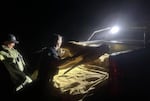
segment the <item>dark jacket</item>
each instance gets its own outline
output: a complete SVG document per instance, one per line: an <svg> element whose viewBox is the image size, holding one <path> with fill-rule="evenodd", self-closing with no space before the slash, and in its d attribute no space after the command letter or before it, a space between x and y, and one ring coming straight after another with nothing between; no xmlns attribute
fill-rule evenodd
<svg viewBox="0 0 150 101"><path fill-rule="evenodd" d="M11 80L10 75L6 69L4 64L2 64L4 63L0 61L0 95L1 99L6 99L4 100L8 99L6 98L11 99L9 98L13 96L13 92L14 88L13 89L14 86Z"/></svg>
<svg viewBox="0 0 150 101"><path fill-rule="evenodd" d="M41 59L40 64L39 73L38 78L41 82L46 83L48 83L58 71L58 67L60 59L60 57L59 57L57 52L54 48L50 47L51 48L48 48L44 50L43 50Z"/></svg>

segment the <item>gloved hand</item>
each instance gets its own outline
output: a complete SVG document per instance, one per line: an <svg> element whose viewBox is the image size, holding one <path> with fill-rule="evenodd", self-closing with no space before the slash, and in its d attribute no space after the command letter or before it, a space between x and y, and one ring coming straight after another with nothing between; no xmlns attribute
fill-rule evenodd
<svg viewBox="0 0 150 101"><path fill-rule="evenodd" d="M20 85L16 88L16 92L17 91L21 90L24 86L30 83L32 83L32 79L28 76L26 76L26 80Z"/></svg>

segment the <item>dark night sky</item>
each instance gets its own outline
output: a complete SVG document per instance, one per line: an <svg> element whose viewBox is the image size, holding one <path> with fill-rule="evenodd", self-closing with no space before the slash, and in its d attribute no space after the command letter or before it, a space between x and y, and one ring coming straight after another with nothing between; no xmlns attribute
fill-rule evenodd
<svg viewBox="0 0 150 101"><path fill-rule="evenodd" d="M2 27L1 28L1 33L8 32L12 32L16 34L20 41L20 44L21 48L25 50L25 52L30 52L38 48L47 40L47 35L53 33L60 33L64 36L65 40L86 40L94 30L105 27L106 26L110 26L116 24L125 25L123 24L130 25L145 25L150 24L149 0L146 1L142 0L45 0L47 1L41 0L42 1L34 0L20 0L16 1L12 0L11 1L5 0L5 1L0 3L1 7L1 18L0 23Z"/></svg>

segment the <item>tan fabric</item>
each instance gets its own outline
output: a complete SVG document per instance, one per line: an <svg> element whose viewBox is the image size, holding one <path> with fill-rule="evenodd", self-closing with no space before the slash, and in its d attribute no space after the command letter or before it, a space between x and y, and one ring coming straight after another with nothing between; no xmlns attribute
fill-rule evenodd
<svg viewBox="0 0 150 101"><path fill-rule="evenodd" d="M69 68L61 69L60 69L58 74L54 76L53 80L54 82L54 86L60 90L60 92L65 93L67 93L71 95L85 94L90 92L90 91L95 89L97 85L98 86L99 86L103 84L103 82L107 81L108 77L109 79L108 69L107 71L108 61L105 60L108 60L109 56L108 54L105 54L98 59L94 61L93 59L92 63L94 64L82 64L72 69L72 70L65 74L62 74Z"/></svg>

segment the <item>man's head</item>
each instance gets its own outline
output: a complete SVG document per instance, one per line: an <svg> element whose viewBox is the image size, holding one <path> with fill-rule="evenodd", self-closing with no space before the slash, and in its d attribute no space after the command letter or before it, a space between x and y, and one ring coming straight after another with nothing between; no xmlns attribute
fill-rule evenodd
<svg viewBox="0 0 150 101"><path fill-rule="evenodd" d="M57 50L61 47L62 43L62 36L58 34L53 34L50 36L49 43L50 47L53 47Z"/></svg>
<svg viewBox="0 0 150 101"><path fill-rule="evenodd" d="M17 42L15 35L11 34L8 34L4 36L3 39L3 44L7 46L9 47L7 48L13 48L15 45L16 44L20 43L19 42L18 40Z"/></svg>

